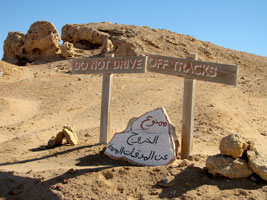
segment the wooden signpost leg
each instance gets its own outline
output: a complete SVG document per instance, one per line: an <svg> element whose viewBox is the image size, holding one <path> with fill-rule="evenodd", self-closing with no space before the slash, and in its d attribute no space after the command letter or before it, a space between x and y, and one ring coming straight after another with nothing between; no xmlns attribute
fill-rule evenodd
<svg viewBox="0 0 267 200"><path fill-rule="evenodd" d="M101 110L100 129L100 134L99 143L102 144L107 144L108 142L108 137L110 130L110 103L112 91L112 86L113 74L107 73L108 74L103 74L102 91ZM114 54L106 54L105 57L114 57Z"/></svg>
<svg viewBox="0 0 267 200"><path fill-rule="evenodd" d="M182 130L181 155L182 159L188 159L191 155L192 157L193 139L194 119L194 111L195 97L194 92L195 88L196 80L184 78L184 86L183 107L183 115ZM196 54L192 54L188 56L188 58L193 59L197 59L197 55Z"/></svg>

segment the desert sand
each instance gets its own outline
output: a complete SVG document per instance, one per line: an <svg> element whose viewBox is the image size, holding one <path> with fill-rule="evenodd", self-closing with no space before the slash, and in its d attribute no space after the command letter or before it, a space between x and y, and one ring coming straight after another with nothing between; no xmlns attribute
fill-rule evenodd
<svg viewBox="0 0 267 200"><path fill-rule="evenodd" d="M263 154L267 155L267 58L255 55L223 48L207 42L200 42L211 47L209 56L200 51L195 52L204 60L234 64L239 65L238 83L237 87L201 81L197 81L194 117L193 157L188 160L179 159L169 166L151 167L139 167L126 162L113 160L104 155L105 145L99 145L102 75L71 75L71 60L63 60L41 64L31 63L26 66L17 66L0 60L0 72L4 72L0 79L0 182L0 199L54 199L129 199L263 199L267 199L267 183L254 174L253 178L239 179L229 179L218 176L211 176L204 167L207 156L219 153L219 143L221 138L231 133L237 133L255 142L256 148ZM129 119L136 117L159 107L164 107L176 129L177 136L181 142L183 87L184 79L180 77L148 72L144 74L114 74L113 79L111 106L111 132L109 139L116 133L125 129ZM64 123L73 125L79 139L78 145L73 146L66 144L50 149L45 148L49 139L63 129ZM153 51L153 46L147 44L146 48L153 53L164 55L185 57L186 53L170 51L170 44L160 40L156 40L161 46ZM164 186L160 184L161 178L168 178L170 184ZM163 30L156 30L162 34L176 34Z"/></svg>

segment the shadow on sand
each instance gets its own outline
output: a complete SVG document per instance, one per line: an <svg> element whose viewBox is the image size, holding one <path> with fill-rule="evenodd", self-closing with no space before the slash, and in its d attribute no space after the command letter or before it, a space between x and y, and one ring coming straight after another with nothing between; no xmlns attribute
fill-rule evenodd
<svg viewBox="0 0 267 200"><path fill-rule="evenodd" d="M58 200L62 199L55 191L54 186L58 183L62 183L62 181L70 179L92 172L96 172L107 169L120 166L129 166L129 164L123 161L118 161L109 159L104 153L104 149L101 145L95 144L97 145L90 145L73 148L63 151L41 157L30 159L23 160L10 163L1 163L0 166L12 165L16 164L20 164L37 161L65 154L85 148L89 149L98 146L102 149L99 153L91 155L86 156L78 159L76 166L83 166L85 169L71 169L64 173L60 175L47 180L43 180L39 178L33 178L24 176L20 176L16 175L16 172L12 172L0 171L0 198L9 199L25 199L30 200L43 199ZM30 151L43 151L43 148L37 148Z"/></svg>
<svg viewBox="0 0 267 200"><path fill-rule="evenodd" d="M217 186L219 190L239 189L250 190L255 190L262 187L266 184L261 180L256 183L248 179L228 179L224 177L215 177L208 173L207 170L203 170L202 168L196 167L188 167L175 176L175 178L169 183L170 187L161 187L159 181L152 187L157 188L164 188L159 196L161 198L183 198L188 191L195 190L200 187L204 185L210 185Z"/></svg>

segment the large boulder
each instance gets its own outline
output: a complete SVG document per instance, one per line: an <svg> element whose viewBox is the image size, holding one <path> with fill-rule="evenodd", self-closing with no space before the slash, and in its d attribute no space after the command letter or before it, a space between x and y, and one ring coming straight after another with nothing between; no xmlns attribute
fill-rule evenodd
<svg viewBox="0 0 267 200"><path fill-rule="evenodd" d="M235 134L231 134L223 138L222 139L219 146L220 152L223 155L230 156L234 158L238 158L242 156L245 151L250 147L252 142L251 142L247 139L239 135Z"/></svg>
<svg viewBox="0 0 267 200"><path fill-rule="evenodd" d="M25 36L23 33L19 32L9 32L7 37L5 41L4 42L4 51L3 60L10 63L14 64L18 64L21 58L25 57L25 48L24 50L25 44Z"/></svg>
<svg viewBox="0 0 267 200"><path fill-rule="evenodd" d="M48 59L58 57L59 53L60 40L61 40L59 35L58 32L53 24L49 22L45 21L39 21L32 24L26 35L25 46L25 51L29 60Z"/></svg>
<svg viewBox="0 0 267 200"><path fill-rule="evenodd" d="M27 33L28 34L24 34L19 32L10 32L4 42L4 51L3 60L15 64L23 64L26 62L30 62L38 60L53 60L60 57L60 37L55 27L52 23L45 21L38 21L33 23Z"/></svg>
<svg viewBox="0 0 267 200"><path fill-rule="evenodd" d="M209 156L206 161L206 166L209 172L210 173L214 175L220 174L221 175L232 179L233 178L245 178L251 176L253 172L246 162L245 160L239 158L235 159L234 159L230 157L226 157L221 155L217 155L213 156Z"/></svg>
<svg viewBox="0 0 267 200"><path fill-rule="evenodd" d="M267 181L267 160L266 156L265 156L261 154L257 151L254 149L250 150L248 150L247 153L248 161L249 165L256 174L257 174L263 179Z"/></svg>

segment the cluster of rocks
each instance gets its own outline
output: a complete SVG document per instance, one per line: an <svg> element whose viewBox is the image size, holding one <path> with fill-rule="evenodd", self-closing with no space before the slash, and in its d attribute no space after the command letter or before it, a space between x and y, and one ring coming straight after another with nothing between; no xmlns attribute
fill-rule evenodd
<svg viewBox="0 0 267 200"><path fill-rule="evenodd" d="M24 34L20 32L10 32L4 42L4 51L3 60L13 64L19 64L23 65L27 62L35 61L40 59L47 60L58 58L60 57L60 37L58 32L53 24L49 22L45 21L40 21L33 23L27 33L28 34Z"/></svg>
<svg viewBox="0 0 267 200"><path fill-rule="evenodd" d="M47 61L53 61L61 59L67 59L81 57L86 57L98 55L102 55L106 53L113 53L117 56L136 56L145 54L143 47L133 38L138 34L129 29L116 26L108 22L101 23L81 24L68 24L63 27L61 31L61 38L60 36L53 23L45 21L38 21L33 23L26 34L19 32L10 32L4 42L4 51L3 60L13 64L23 65L28 62L32 62L40 60ZM61 39L62 39L64 43L60 44Z"/></svg>
<svg viewBox="0 0 267 200"><path fill-rule="evenodd" d="M250 176L255 173L261 177L262 179L267 180L267 158L256 150L253 143L247 139L239 135L235 134L230 134L222 139L220 143L219 150L220 148L220 154L208 157L206 161L206 166L209 172L214 175L220 174L221 175L230 178L246 178Z"/></svg>
<svg viewBox="0 0 267 200"><path fill-rule="evenodd" d="M56 137L54 136L48 141L47 148L52 148L62 144L64 139L66 139L67 143L68 144L72 145L76 145L78 143L78 139L77 134L73 131L73 127L70 125L64 125L63 128L63 130L58 133L57 133Z"/></svg>

